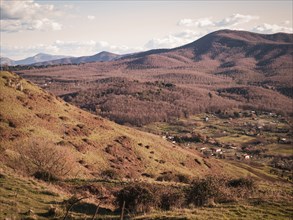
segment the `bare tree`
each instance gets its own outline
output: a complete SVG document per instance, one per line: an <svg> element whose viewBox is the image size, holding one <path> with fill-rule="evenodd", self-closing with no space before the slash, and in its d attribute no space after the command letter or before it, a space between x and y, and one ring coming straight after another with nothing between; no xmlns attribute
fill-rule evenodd
<svg viewBox="0 0 293 220"><path fill-rule="evenodd" d="M71 152L65 147L61 147L54 144L43 139L35 139L27 144L27 145L19 147L17 150L20 156L18 166L18 168L26 172L27 174L35 176L37 178L42 179L48 181L63 177L72 174L75 167L75 163L71 155Z"/></svg>

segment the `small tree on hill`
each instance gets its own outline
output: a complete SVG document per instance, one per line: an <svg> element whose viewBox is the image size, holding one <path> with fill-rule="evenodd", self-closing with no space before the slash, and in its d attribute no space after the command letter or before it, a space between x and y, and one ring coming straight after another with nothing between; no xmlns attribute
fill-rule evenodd
<svg viewBox="0 0 293 220"><path fill-rule="evenodd" d="M122 209L123 205L124 202L125 204L125 210L126 210L133 213L144 212L148 212L152 206L155 201L155 197L154 195L148 187L139 184L135 184L135 185L126 186L126 187L122 189L118 192L116 197L116 201L118 204L120 209Z"/></svg>
<svg viewBox="0 0 293 220"><path fill-rule="evenodd" d="M20 163L17 168L23 170L36 178L41 179L45 181L52 181L66 176L71 174L75 167L74 165L74 161L71 156L71 153L65 148L60 148L60 146L57 146L50 142L46 141L42 139L36 139L27 145L22 147L18 149L20 156Z"/></svg>
<svg viewBox="0 0 293 220"><path fill-rule="evenodd" d="M188 188L187 193L187 200L188 204L193 204L197 206L201 206L205 205L210 201L214 202L215 197L217 197L220 193L219 187L219 183L217 179L212 177L208 177L206 178L193 181L190 187Z"/></svg>
<svg viewBox="0 0 293 220"><path fill-rule="evenodd" d="M159 207L164 210L170 210L174 208L182 208L183 205L185 201L185 196L183 191L181 190L175 189L171 188L173 189L167 188L169 189L165 189L162 193L161 191L160 196Z"/></svg>

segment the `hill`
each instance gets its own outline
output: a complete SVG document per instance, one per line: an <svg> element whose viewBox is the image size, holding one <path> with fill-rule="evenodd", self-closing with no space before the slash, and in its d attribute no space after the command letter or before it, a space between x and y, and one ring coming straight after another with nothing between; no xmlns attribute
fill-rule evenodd
<svg viewBox="0 0 293 220"><path fill-rule="evenodd" d="M43 53L39 53L34 56L30 57L20 60L12 60L8 58L2 57L0 58L1 60L1 65L5 65L5 64L9 66L24 65L30 65L36 63L43 62L47 62L53 60L65 58L69 58L68 56L56 55L52 55Z"/></svg>
<svg viewBox="0 0 293 220"><path fill-rule="evenodd" d="M215 194L217 204L214 208L188 209L165 212L165 217L183 216L194 218L210 212L218 218L234 218L235 211L251 218L262 218L264 210L270 210L265 216L271 218L281 215L288 218L292 205L288 204L291 198L287 193L291 185L282 177L269 173L266 166L254 163L250 166L243 161L218 159L205 156L196 149L201 146L210 146L217 143L208 138L204 143L184 145L164 139L172 137L162 137L119 125L87 112L69 104L13 73L1 71L0 76L0 144L1 151L0 160L0 203L0 217L34 219L63 218L69 212L72 219L91 218L98 210L100 218L119 218L119 207L115 201L120 193L130 190L130 196L139 196L138 204L144 204L143 194L153 202L146 203L147 207L158 209L183 208L185 197L195 199L189 193L191 179L198 177L202 178L206 175L215 175L214 179L204 179L212 193L218 193L218 185L222 194ZM231 137L220 136L216 133L214 138L220 138L222 144L227 144L228 138L236 138L235 133L240 133L239 127L246 118L241 118L239 125L232 129L215 118L208 123L188 121L176 126L184 126L185 131L178 128L176 135L191 131L195 128L209 133L216 126L232 135ZM142 87L143 91L157 85L138 83L134 84L118 79L107 79L109 83L129 83L128 92ZM140 217L146 219L156 219L162 214L155 212ZM288 157L282 157L275 163L280 167L279 162L288 161ZM200 136L185 136L191 142ZM247 127L255 120L249 117ZM253 181L257 181L259 189L254 187ZM161 91L169 96L166 87ZM183 136L174 136L177 140L182 140ZM237 186L239 181L247 185ZM285 130L288 125L276 130ZM137 194L133 194L132 190L139 190ZM267 133L273 141L272 133ZM175 90L176 95L183 92ZM135 215L127 212L128 217ZM144 94L150 97L156 94ZM224 175L226 179L217 179ZM235 157L232 151L230 157ZM281 185L271 185L280 182ZM242 209L244 203L247 208ZM217 211L221 209L221 216ZM172 86L164 84L168 88Z"/></svg>
<svg viewBox="0 0 293 220"><path fill-rule="evenodd" d="M87 63L94 62L98 62L111 61L119 58L121 55L116 54L104 51L101 52L91 56L74 57L70 57L61 59L56 59L49 61L42 62L38 62L34 63L34 66L42 66L55 65L74 64Z"/></svg>
<svg viewBox="0 0 293 220"><path fill-rule="evenodd" d="M48 54L40 53L34 56L30 57L20 60L12 60L8 58L4 57L0 58L1 65L15 66L19 65L23 66L27 65L38 66L42 66L72 64L78 64L83 63L96 62L111 61L119 58L123 56L108 52L104 51L91 56L71 57L73 56L52 55Z"/></svg>
<svg viewBox="0 0 293 220"><path fill-rule="evenodd" d="M130 61L129 66L133 68L138 68L142 66L151 68L158 67L179 67L184 68L188 67L201 68L200 70L207 73L219 74L231 77L236 80L243 80L247 82L258 80L262 78L277 78L284 83L288 82L290 69L292 66L293 42L293 35L289 34L281 33L266 35L242 31L221 30L209 34L189 44L177 48L166 50L155 50L136 54L132 56L127 56L122 59L130 58L135 60Z"/></svg>
<svg viewBox="0 0 293 220"><path fill-rule="evenodd" d="M40 62L47 62L52 60L65 58L69 58L68 56L56 55L52 55L43 53L39 53L34 56L30 57L20 60L13 60L5 57L1 57L0 59L1 65L15 66L18 65L29 65Z"/></svg>
<svg viewBox="0 0 293 220"><path fill-rule="evenodd" d="M29 65L40 62L44 62L58 59L67 58L69 57L67 56L57 55L53 55L42 53L40 53L36 55L31 57L26 58L22 60L15 61L14 64L15 65Z"/></svg>
<svg viewBox="0 0 293 220"><path fill-rule="evenodd" d="M0 57L0 65L2 66L6 65L11 66L13 66L15 61L9 58L5 57Z"/></svg>
<svg viewBox="0 0 293 220"><path fill-rule="evenodd" d="M58 66L39 69L21 70L17 72L23 76L29 79L51 92L65 98L71 96L67 100L83 108L109 118L119 123L129 123L133 125L141 125L151 122L168 120L175 117L203 112L211 112L224 111L228 108L233 107L262 111L275 112L290 116L293 112L292 106L293 88L292 72L293 64L292 60L293 48L292 34L281 33L265 35L241 31L221 30L207 35L191 43L177 48L152 50L123 57L114 61L106 62L87 63L79 66ZM155 104L156 100L160 100L160 108ZM164 116L167 111L169 117ZM170 87L162 85L171 85ZM131 117L127 116L131 113Z"/></svg>
<svg viewBox="0 0 293 220"><path fill-rule="evenodd" d="M118 172L120 177L135 178L144 178L143 174L152 176L156 176L163 172L170 172L194 176L208 173L218 169L220 165L217 161L211 169L203 165L200 166L194 159L201 161L204 159L195 151L185 150L177 147L157 136L121 126L79 109L46 92L16 75L6 72L1 72L1 108L0 112L1 120L1 135L2 157L3 161L8 161L6 165L9 165L13 157L17 157L20 150L29 149L36 145L52 145L52 149L66 149L68 159L72 160L72 165L76 170L68 176L76 175L81 178L87 178L100 177L102 172L106 170L112 169ZM13 167L18 170L22 169L14 164ZM180 165L183 161L187 164L184 166ZM21 149L16 147L21 145ZM215 163L211 160L211 164Z"/></svg>

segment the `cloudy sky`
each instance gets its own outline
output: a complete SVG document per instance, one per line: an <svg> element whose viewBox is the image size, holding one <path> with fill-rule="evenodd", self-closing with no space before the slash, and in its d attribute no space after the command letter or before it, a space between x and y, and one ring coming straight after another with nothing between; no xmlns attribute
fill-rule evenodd
<svg viewBox="0 0 293 220"><path fill-rule="evenodd" d="M157 48L171 48L191 42L210 32L221 29L227 29L244 30L267 34L279 32L292 33L292 1L277 0L273 1L256 1L252 0L244 1L144 1L102 1L68 0L64 1L58 0L51 1L39 0L0 0L0 20L1 24L0 55L14 59L21 59L41 52L53 54L78 56L85 55L91 55L103 51L108 51L121 54Z"/></svg>

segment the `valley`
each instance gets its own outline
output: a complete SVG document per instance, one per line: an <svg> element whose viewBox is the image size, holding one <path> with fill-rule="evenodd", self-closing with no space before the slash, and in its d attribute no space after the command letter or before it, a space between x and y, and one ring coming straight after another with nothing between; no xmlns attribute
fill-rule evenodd
<svg viewBox="0 0 293 220"><path fill-rule="evenodd" d="M3 67L0 76L0 150L0 186L0 219L121 219L121 215L129 219L291 219L293 209L292 204L293 134L292 125L293 105L292 56L293 52L292 35L282 33L265 35L242 31L221 30L209 34L192 43L171 49L152 50L119 57L115 54L106 54L108 60L63 63L59 60L38 65Z"/></svg>

